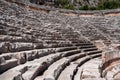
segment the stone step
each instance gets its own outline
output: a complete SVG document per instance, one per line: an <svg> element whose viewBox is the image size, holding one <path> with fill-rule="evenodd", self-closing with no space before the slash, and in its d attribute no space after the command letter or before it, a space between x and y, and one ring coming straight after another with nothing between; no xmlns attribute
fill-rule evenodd
<svg viewBox="0 0 120 80"><path fill-rule="evenodd" d="M30 43L31 41L27 39L26 37L20 36L16 36L4 35L0 35L0 41L2 42L6 42L4 41L8 42L6 41L11 42L19 42ZM36 42L40 43L39 42L41 43L42 42L41 39L36 39ZM34 42L33 40L32 43L33 42Z"/></svg>
<svg viewBox="0 0 120 80"><path fill-rule="evenodd" d="M84 53L77 53L73 55L66 57L68 58L70 62L74 61L78 59L86 56L86 54Z"/></svg>
<svg viewBox="0 0 120 80"><path fill-rule="evenodd" d="M85 53L81 54L83 53L79 54L78 51L76 54L66 58L70 61L68 62L70 62L81 57L86 56ZM52 74L48 72L50 72L50 70L47 71L45 71L44 75L37 78L35 79L38 80L42 80L46 79L45 80L49 79L53 80L51 79L55 80L53 79L57 80L56 79L58 76L56 78L52 76L53 77L49 76L49 78L45 78L45 77L46 75L47 77L46 72L49 73L49 75L53 75ZM54 66L55 68L55 64L56 65L58 64L56 62L54 63L49 67ZM52 71L52 68L54 73L54 69L52 67L51 69ZM60 62L58 60L57 62L60 64ZM58 75L60 74L56 73L54 74L58 74ZM61 69L60 73L62 71ZM56 69L57 69L56 67L55 70ZM66 65L65 64L65 66L66 66ZM48 67L48 69L49 69L49 68ZM53 64L54 64L54 65L53 65Z"/></svg>
<svg viewBox="0 0 120 80"><path fill-rule="evenodd" d="M0 65L0 74L11 68L12 68L18 65L18 60L16 59L11 59L9 60L5 60L7 61L1 64Z"/></svg>
<svg viewBox="0 0 120 80"><path fill-rule="evenodd" d="M96 50L94 51L85 52L77 53L68 57L67 58L71 61L69 62L74 61L78 59L86 56L87 55L92 55L96 54L101 53L101 50Z"/></svg>
<svg viewBox="0 0 120 80"><path fill-rule="evenodd" d="M49 55L50 54L54 54L61 53L63 57L65 56L74 55L70 53L74 52L72 53L76 52L80 52L80 50L73 50L76 48L71 48L71 50L67 51L63 51L64 47L62 48L55 48L41 49L32 50L19 52L13 53L8 53L0 55L0 64L2 64L4 62L11 60L13 58L17 59L17 63L18 65L26 63L28 61L34 60L34 59ZM10 68L4 69L6 70L12 68L12 67L7 66ZM3 70L2 70L3 73L5 71ZM68 47L67 47L65 48L70 48ZM61 51L62 49L62 53Z"/></svg>
<svg viewBox="0 0 120 80"><path fill-rule="evenodd" d="M69 61L72 61L73 60L73 58L75 59L75 58L79 58L82 54L80 55L80 54L77 54L75 56L73 55L72 57L70 56L70 57L68 57ZM41 79L40 77L36 79ZM51 80L52 78L54 79L53 77L51 77ZM85 56L84 53L83 54ZM55 65L56 63L54 63ZM43 79L43 78L42 78Z"/></svg>
<svg viewBox="0 0 120 80"><path fill-rule="evenodd" d="M53 44L48 45L50 44L46 45L48 46L44 46L48 48L52 48L65 47L70 47L74 45L72 44L66 43L60 44L56 43L58 44L54 43L56 44L51 43Z"/></svg>
<svg viewBox="0 0 120 80"><path fill-rule="evenodd" d="M0 64L5 63L13 58L17 59L17 64L19 65L27 62L28 61L34 60L34 59L45 56L51 54L53 54L58 50L60 49L53 49L47 48L49 49L40 49L25 51L12 53L8 53L0 55ZM10 67L9 66L9 65L7 66L10 68L8 68L5 70L12 68L13 67L15 66ZM55 52L55 50L56 50L56 51ZM6 63L6 65L7 65L7 64ZM5 66L5 68L6 68L6 67ZM2 72L3 72L3 71L2 70Z"/></svg>
<svg viewBox="0 0 120 80"><path fill-rule="evenodd" d="M75 46L83 46L94 45L92 43L76 43Z"/></svg>
<svg viewBox="0 0 120 80"><path fill-rule="evenodd" d="M72 50L64 52L63 52L62 56L65 57L69 56L80 53L82 51L79 49L75 49L77 50Z"/></svg>
<svg viewBox="0 0 120 80"><path fill-rule="evenodd" d="M34 79L37 80L57 80L58 77L62 70L68 65L69 61L67 58L63 58L59 60L54 63L45 71L43 75L39 76L36 78Z"/></svg>
<svg viewBox="0 0 120 80"><path fill-rule="evenodd" d="M83 71L81 77L82 79L91 78L100 78L101 77L100 74L101 76L100 72L99 68L100 70L99 65L102 63L101 58L94 58L96 59L92 59L83 65L81 67ZM91 67L91 65L92 65L92 66Z"/></svg>
<svg viewBox="0 0 120 80"><path fill-rule="evenodd" d="M50 54L50 55L37 59L36 59L32 61L30 61L26 63L15 67L7 71L0 75L0 79L5 80L18 80L22 78L24 80L33 80L38 74L42 74L44 71L45 69L46 71L47 67L57 60L61 58L61 54ZM14 74L11 76L9 75ZM9 77L6 77L7 76Z"/></svg>
<svg viewBox="0 0 120 80"><path fill-rule="evenodd" d="M81 46L80 49L92 48L96 47L93 45L86 45L88 46L85 45L83 46Z"/></svg>
<svg viewBox="0 0 120 80"><path fill-rule="evenodd" d="M83 57L73 62L63 70L58 79L59 80L63 80L64 79L69 80L73 80L73 77L76 71L77 67L81 61L82 64L82 62L85 63L83 61L89 58L88 56L85 57ZM79 61L79 62L78 63L78 61Z"/></svg>
<svg viewBox="0 0 120 80"><path fill-rule="evenodd" d="M79 48L78 50L74 50L63 52L59 52L55 54L50 54L46 56L40 58L36 60L36 59L32 61L28 61L27 63L23 64L23 67L30 65L30 67L34 70L28 69L24 74L25 76L24 77L22 76L25 80L31 80L37 76L39 74L37 73L41 73L45 70L54 62L58 60L63 57L66 57L71 55L76 54L80 52ZM42 62L46 65L43 66L42 64L40 64L41 62L41 60L48 60L44 62L44 61ZM13 73L14 71L16 68L16 67L11 69L9 70L13 70ZM37 70L42 67L44 69L40 70L39 71L39 72ZM4 75L2 76L6 75L6 73L7 71L1 75ZM50 55L53 55L53 57L50 57ZM22 64L18 66L17 67L18 67L22 65ZM38 65L39 63L40 65ZM28 74L29 72L29 76Z"/></svg>
<svg viewBox="0 0 120 80"><path fill-rule="evenodd" d="M102 56L101 55L101 53L97 54L95 54L86 56L86 58L80 59L75 62L76 63L79 65L77 66L75 74L73 76L74 80L81 80L81 76L83 73L83 69L81 67L83 64L89 60L93 59L94 58ZM81 61L82 61L82 62L81 63Z"/></svg>
<svg viewBox="0 0 120 80"><path fill-rule="evenodd" d="M38 46L32 43L31 43L17 42L11 43L9 42L1 42L0 45L0 53L14 52L17 52L22 51L35 49L35 47Z"/></svg>
<svg viewBox="0 0 120 80"><path fill-rule="evenodd" d="M90 48L84 49L81 51L86 52L91 51L98 50L95 46L94 48Z"/></svg>
<svg viewBox="0 0 120 80"><path fill-rule="evenodd" d="M82 58L82 57L86 56L86 53L80 53L78 54L77 54L67 57L68 58L70 62L78 59L78 58ZM96 51L95 50L93 54L92 52L87 55L94 55L95 53L96 52L96 53L100 53L100 51Z"/></svg>
<svg viewBox="0 0 120 80"><path fill-rule="evenodd" d="M77 49L77 47L76 46L72 46L70 47L65 47L58 50L58 52L60 52L72 50Z"/></svg>
<svg viewBox="0 0 120 80"><path fill-rule="evenodd" d="M86 55L95 54L102 53L102 51L100 50L96 50L92 51L86 52L85 51Z"/></svg>
<svg viewBox="0 0 120 80"><path fill-rule="evenodd" d="M91 43L89 41L82 39L83 40L76 41L72 41L72 43L77 44L82 43L86 43L84 44L89 43Z"/></svg>
<svg viewBox="0 0 120 80"><path fill-rule="evenodd" d="M63 70L58 78L58 80L72 80L73 75L74 71L76 68L78 64L74 64L72 61L72 64L71 62L69 66L68 66Z"/></svg>
<svg viewBox="0 0 120 80"><path fill-rule="evenodd" d="M58 70L58 67L56 67L56 65L60 64L60 61L63 59L59 60L51 65L48 69L47 71L45 71L45 73L43 75L36 78L36 80L47 80L47 79L51 79L52 80L53 79L53 80L56 80L60 73L60 72L62 72L63 69L60 70ZM83 54L80 54L77 51L75 55L72 55L69 57L66 58L68 61L67 63L70 62L83 56L82 55L84 55L85 56L84 52ZM57 71L59 71L59 73L55 73L53 74L51 72L55 72L56 69L57 69ZM52 76L52 75L56 75L56 77L55 76ZM67 66L67 65L64 65L64 66ZM65 67L62 67L62 68L65 68ZM45 77L48 76L47 78ZM55 70L54 69L55 68ZM51 68L52 67L52 68ZM54 68L53 67L54 67ZM57 75L58 74L58 75ZM51 75L51 76L50 76Z"/></svg>
<svg viewBox="0 0 120 80"><path fill-rule="evenodd" d="M74 47L64 47L56 48L52 48L38 49L30 50L17 52L9 53L1 54L0 57L0 61L2 57L3 58L6 60L13 58L16 58L17 55L19 55L19 58L22 54L26 54L29 53L31 55L35 53L39 54L38 55L38 57L43 57L39 55L43 55L44 56L49 54L52 53L50 54L57 52L55 53L60 52L67 52L65 51L71 52L69 51L77 49L77 47L72 46Z"/></svg>
<svg viewBox="0 0 120 80"><path fill-rule="evenodd" d="M86 54L85 53L76 54L69 57L68 58L70 60L70 63L71 61L74 61L74 62L71 63L70 65L66 67L62 72L58 78L58 80L63 80L63 79L66 79L66 80L72 80L73 77L73 74L75 74L74 72L75 72L78 66L81 65L82 64L83 64L82 61L84 61L84 60L86 61L86 60L89 60L90 59L91 54L89 54L89 56L86 56ZM78 61L81 60L81 64L80 65ZM93 56L94 54L92 54ZM74 60L76 60L75 62ZM76 64L76 63L78 63ZM77 60L78 59L78 60ZM78 64L79 64L79 65Z"/></svg>

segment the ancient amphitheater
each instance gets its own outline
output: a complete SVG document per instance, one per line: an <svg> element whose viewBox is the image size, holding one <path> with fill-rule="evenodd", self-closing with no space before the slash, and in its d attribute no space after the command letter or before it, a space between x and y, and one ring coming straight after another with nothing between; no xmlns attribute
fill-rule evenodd
<svg viewBox="0 0 120 80"><path fill-rule="evenodd" d="M34 4L18 2L20 1L15 2L15 0L0 0L0 80L120 80L120 9L113 10L91 11L77 11L57 9L38 6Z"/></svg>

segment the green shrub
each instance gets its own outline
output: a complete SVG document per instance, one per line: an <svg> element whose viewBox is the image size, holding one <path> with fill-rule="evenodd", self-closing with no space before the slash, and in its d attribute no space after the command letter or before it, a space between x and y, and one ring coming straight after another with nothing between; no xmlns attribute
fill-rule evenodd
<svg viewBox="0 0 120 80"><path fill-rule="evenodd" d="M120 0L101 0L100 4L99 2L98 5L95 7L89 6L86 4L80 7L79 10L100 10L109 9L113 9L120 8ZM56 7L67 9L72 9L73 11L74 7L74 4L69 3L69 0L55 0L55 2L54 3Z"/></svg>
<svg viewBox="0 0 120 80"><path fill-rule="evenodd" d="M96 7L89 7L89 10L96 10Z"/></svg>
<svg viewBox="0 0 120 80"><path fill-rule="evenodd" d="M89 9L88 5L84 5L79 8L81 10L89 10Z"/></svg>
<svg viewBox="0 0 120 80"><path fill-rule="evenodd" d="M98 4L96 8L97 10L108 9L113 9L120 8L120 1L118 0L106 0Z"/></svg>
<svg viewBox="0 0 120 80"><path fill-rule="evenodd" d="M54 3L55 6L59 7L63 6L70 3L69 2L68 0L55 0Z"/></svg>
<svg viewBox="0 0 120 80"><path fill-rule="evenodd" d="M67 4L63 5L64 10L65 9L69 9L74 10L74 6L71 4Z"/></svg>
<svg viewBox="0 0 120 80"><path fill-rule="evenodd" d="M96 6L96 10L100 10L104 9L104 5L102 4L100 4Z"/></svg>

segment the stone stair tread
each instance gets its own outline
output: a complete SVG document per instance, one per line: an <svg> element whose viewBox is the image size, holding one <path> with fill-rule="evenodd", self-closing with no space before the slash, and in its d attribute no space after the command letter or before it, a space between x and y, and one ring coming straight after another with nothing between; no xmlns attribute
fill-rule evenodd
<svg viewBox="0 0 120 80"><path fill-rule="evenodd" d="M84 54L86 53L79 53L81 54L76 54L68 57L68 59L69 59L73 58L77 56L83 55L86 57L83 57L73 62L75 63L73 64L77 65L81 62L83 61L91 58L90 56L86 56ZM68 80L71 78L69 73L68 75L70 76L67 77L66 75L68 74L65 75L66 78L64 79L68 78L67 79ZM62 78L62 77L58 79L62 80L64 78ZM75 70L75 69L76 68L72 69ZM64 69L63 72L65 72ZM70 70L67 71L70 72ZM64 75L62 76L64 77ZM94 53L94 55L95 55L95 54ZM97 55L98 55L98 54L97 53ZM69 66L68 65L68 67L69 67ZM76 66L76 67L77 67L78 66ZM65 69L66 71L66 68ZM73 71L72 70L72 72L73 72ZM62 75L62 74L61 73L61 75ZM71 76L72 76L73 75L71 75Z"/></svg>
<svg viewBox="0 0 120 80"><path fill-rule="evenodd" d="M68 59L67 58L63 58L55 62L44 72L44 74L40 76L38 76L37 78L35 78L35 80L46 80L51 78L52 79L52 78L55 79L56 75L59 74L59 69L60 69L60 67L62 68L62 67L65 66L66 63L68 63ZM64 65L62 66L62 65ZM57 73L58 72L58 73Z"/></svg>
<svg viewBox="0 0 120 80"><path fill-rule="evenodd" d="M92 45L86 45L88 46L85 45L83 46L81 46L80 49L88 48L92 48L96 46Z"/></svg>
<svg viewBox="0 0 120 80"><path fill-rule="evenodd" d="M1 60L3 57L5 61L10 60L12 58L17 58L19 63L25 63L26 61L25 60L25 56L23 55L26 55L26 60L29 61L34 60L36 58L36 54L37 56L37 57L41 56L39 57L43 56L41 57L51 54L49 53L43 53L51 50L53 50L57 53L55 54L60 53L64 56L63 57L66 55L68 55L70 52L70 55L74 55L72 54L71 53L75 51L77 52L78 51L79 53L79 50L71 50L62 52L58 52L61 51L59 50L64 48L50 48L49 48L47 49L41 49L31 50L19 52L9 53L4 54L0 55ZM54 52L51 52L52 55ZM12 67L11 66L11 68L12 68ZM37 54L38 53L38 55ZM65 55L64 55L64 54L65 54Z"/></svg>
<svg viewBox="0 0 120 80"><path fill-rule="evenodd" d="M82 67L78 67L78 69L77 73L74 77L74 80L80 80L80 77L82 73Z"/></svg>
<svg viewBox="0 0 120 80"><path fill-rule="evenodd" d="M74 60L74 64L79 64L83 61L87 59L91 59L90 58L89 56L84 56L86 57L83 57L75 61Z"/></svg>
<svg viewBox="0 0 120 80"><path fill-rule="evenodd" d="M90 45L94 45L91 43L75 43L75 46L83 46Z"/></svg>
<svg viewBox="0 0 120 80"><path fill-rule="evenodd" d="M71 80L72 78L72 74L73 76L74 71L76 68L78 64L71 63L71 64L64 69L58 78L58 80L65 80L63 79L67 80Z"/></svg>
<svg viewBox="0 0 120 80"><path fill-rule="evenodd" d="M84 52L96 50L98 49L95 47L91 48L83 49Z"/></svg>
<svg viewBox="0 0 120 80"><path fill-rule="evenodd" d="M36 59L34 61L30 61L24 64L24 65L29 66L31 63L32 66L34 63L35 66L35 62L38 63L42 61L40 59L40 61ZM29 72L28 76L30 73L31 74L35 73L32 71L30 72L31 71L26 71L23 75L24 78L24 74L25 75ZM42 56L42 59L43 60L46 60L44 59L43 58ZM29 80L26 76L25 78ZM50 57L48 56L47 56L48 58ZM69 50L68 52L70 52ZM46 56L45 55L45 57L46 57ZM21 65L20 64L20 66L21 66ZM37 70L37 67L36 68ZM15 67L15 69L16 69L16 68ZM14 72L14 69L13 70ZM35 70L35 72L36 72L36 71ZM32 72L33 73L31 73L31 72ZM3 75L4 75L4 74L3 73ZM8 74L8 76L9 76L9 75ZM31 76L29 76L29 77L30 77ZM29 63L30 63L30 64L29 64ZM32 63L33 63L33 64L32 64Z"/></svg>
<svg viewBox="0 0 120 80"><path fill-rule="evenodd" d="M18 60L16 59L9 59L11 60L6 60L4 63L0 64L0 73L2 73L7 70L18 65Z"/></svg>
<svg viewBox="0 0 120 80"><path fill-rule="evenodd" d="M65 57L68 56L79 53L82 51L79 49L75 49L77 50L72 50L64 52L63 53L65 54L61 55ZM69 53L69 54L68 55L68 53Z"/></svg>
<svg viewBox="0 0 120 80"><path fill-rule="evenodd" d="M96 76L96 78L100 78L100 76L98 68L98 64L96 64L96 59L96 58L94 57L99 57L97 56L101 55L101 53L97 54L96 54L88 56L88 58L91 60L88 61L84 64L82 66L78 67L78 70L75 76L74 75L74 80L80 80L81 77L83 80L82 75L85 75L87 77L85 79L88 77L92 77L90 78L95 77L96 73L97 75L98 73L99 77ZM95 58L95 59L90 59L92 58ZM94 62L94 60L95 60L95 61ZM90 63L89 64L89 62L90 62ZM94 64L93 65L93 63L94 63ZM91 67L91 65L92 65L92 66ZM97 65L97 66L96 67L96 65ZM94 67L95 67L95 68L94 69ZM96 72L96 70L97 70L97 71ZM92 71L92 72L91 73L91 71ZM94 71L95 71L95 72L94 73ZM88 75L86 75L86 74L87 74Z"/></svg>
<svg viewBox="0 0 120 80"><path fill-rule="evenodd" d="M94 54L103 52L100 50L93 50L95 51L84 52L89 55L90 54Z"/></svg>
<svg viewBox="0 0 120 80"><path fill-rule="evenodd" d="M62 47L57 51L60 52L67 51L77 49L77 47L76 46L73 46L69 47L63 47L62 49Z"/></svg>
<svg viewBox="0 0 120 80"><path fill-rule="evenodd" d="M3 65L7 63L17 61L17 59L9 59L11 60L6 60L6 62L0 65Z"/></svg>
<svg viewBox="0 0 120 80"><path fill-rule="evenodd" d="M20 72L16 71L8 70L10 71L6 71L4 74L6 75L0 75L0 79L3 80L14 80L15 77L21 74Z"/></svg>
<svg viewBox="0 0 120 80"><path fill-rule="evenodd" d="M86 54L84 53L78 53L67 57L70 61L73 60L75 60L81 57L86 56Z"/></svg>
<svg viewBox="0 0 120 80"><path fill-rule="evenodd" d="M13 72L20 73L22 73L19 71L25 67L29 67L28 68L28 71L27 70L24 72L25 73L21 75L26 75L28 74L26 73L30 72L29 75L30 76L25 76L26 79L27 80L30 80L31 76L32 78L34 73L35 75L36 71L37 70L38 70L42 63L45 62L46 62L47 59L50 59L50 56L52 59L53 56L57 56L58 55L59 56L61 54L53 54L46 56L39 59L36 59L32 61L30 61L26 63L15 67L11 69L0 75L0 79L1 79L6 76L9 76L11 71ZM36 69L34 71L30 69L29 68L30 67L33 69ZM15 74L11 76L14 78L15 76ZM10 80L8 79L2 79L5 80ZM32 68L32 67L33 67L34 68ZM6 73L7 73L7 74L6 75ZM23 77L24 77L24 76L23 76ZM28 78L29 78L29 79L28 79Z"/></svg>

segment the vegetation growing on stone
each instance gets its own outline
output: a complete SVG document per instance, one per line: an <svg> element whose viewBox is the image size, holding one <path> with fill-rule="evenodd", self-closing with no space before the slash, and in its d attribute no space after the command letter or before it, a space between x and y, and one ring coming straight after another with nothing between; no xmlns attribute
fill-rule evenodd
<svg viewBox="0 0 120 80"><path fill-rule="evenodd" d="M102 2L98 3L98 5L94 7L95 6L92 6L84 5L79 8L81 10L100 10L109 9L113 9L120 8L120 0L103 0L105 1L100 1Z"/></svg>
<svg viewBox="0 0 120 80"><path fill-rule="evenodd" d="M67 0L58 0L54 2L55 6L58 7L66 9L73 9L71 10L75 9L73 4L72 4Z"/></svg>
<svg viewBox="0 0 120 80"><path fill-rule="evenodd" d="M69 9L73 9L71 10L76 9L74 10L78 9L77 10L79 9L80 10L100 10L109 9L113 9L120 8L120 0L82 0L84 1L80 0L53 0L55 1L49 0L30 0L31 3L40 4L38 5L43 5L47 3L51 3L52 5L53 6L58 8Z"/></svg>

